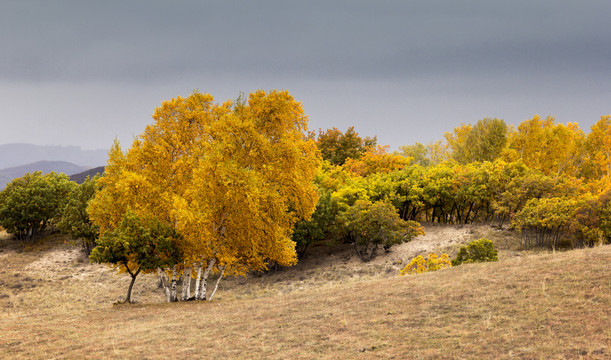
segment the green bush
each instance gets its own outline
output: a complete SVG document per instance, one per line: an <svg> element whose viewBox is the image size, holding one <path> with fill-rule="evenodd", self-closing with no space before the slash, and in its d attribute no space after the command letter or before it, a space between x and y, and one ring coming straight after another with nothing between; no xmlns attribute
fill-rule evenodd
<svg viewBox="0 0 611 360"><path fill-rule="evenodd" d="M452 260L452 265L456 266L464 263L485 262L498 261L498 253L491 240L483 238L471 242L465 246L461 247L455 259Z"/></svg>
<svg viewBox="0 0 611 360"><path fill-rule="evenodd" d="M42 238L47 226L56 224L71 192L77 185L69 179L66 175L53 172L44 174L39 171L32 173L27 173L23 177L12 180L0 194L0 226L4 227L9 234L14 234L16 238L21 240L30 239L37 235Z"/></svg>

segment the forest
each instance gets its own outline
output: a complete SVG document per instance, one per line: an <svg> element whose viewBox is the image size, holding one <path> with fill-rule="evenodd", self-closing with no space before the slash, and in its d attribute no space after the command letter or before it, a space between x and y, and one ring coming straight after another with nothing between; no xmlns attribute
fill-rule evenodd
<svg viewBox="0 0 611 360"><path fill-rule="evenodd" d="M361 137L352 126L343 132L335 128L310 132L303 106L286 91L256 91L233 101L217 103L210 94L196 92L164 102L154 111L153 120L125 151L117 141L110 150L104 175L77 185L64 175L33 173L12 181L0 195L0 225L21 242L41 236L52 226L81 241L92 262L112 264L131 277L126 299L130 303L132 288L139 273L158 273L167 301L212 300L223 276L240 276L278 266L290 266L306 255L309 247L320 240L349 244L364 263L381 253L424 233L423 223L461 225L476 223L511 229L520 234L523 248L563 249L589 247L611 243L611 115L602 116L586 133L575 123L560 124L552 117L533 116L513 128L500 119L484 118L472 124L461 124L434 143L405 145L393 152L374 137ZM218 275L212 287L208 282L212 273Z"/></svg>

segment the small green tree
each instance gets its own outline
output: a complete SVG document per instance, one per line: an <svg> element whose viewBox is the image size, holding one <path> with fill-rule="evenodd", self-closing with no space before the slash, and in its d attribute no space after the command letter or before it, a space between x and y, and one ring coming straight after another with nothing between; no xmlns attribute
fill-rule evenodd
<svg viewBox="0 0 611 360"><path fill-rule="evenodd" d="M13 180L0 194L0 225L5 228L8 233L14 234L17 239L23 240L38 235L42 237L47 226L59 220L60 215L71 192L77 185L69 180L68 176L52 172L44 175L40 171L32 173L27 173L23 177Z"/></svg>
<svg viewBox="0 0 611 360"><path fill-rule="evenodd" d="M90 254L90 261L97 263L107 263L119 268L120 272L126 272L131 276L131 280L125 302L131 302L131 294L136 277L140 274L171 267L178 263L182 257L176 245L177 233L170 227L153 218L145 218L139 216L129 210L123 217L118 227L112 231L108 231L101 236L97 245Z"/></svg>
<svg viewBox="0 0 611 360"><path fill-rule="evenodd" d="M64 233L68 234L74 239L81 239L83 248L87 254L90 254L99 235L99 227L91 222L86 211L89 202L94 196L97 190L96 182L97 177L90 179L88 176L85 181L73 189L70 194L61 215L61 219L58 223L58 228Z"/></svg>
<svg viewBox="0 0 611 360"><path fill-rule="evenodd" d="M420 224L414 221L406 221L401 219L392 204L383 201L379 201L374 203L366 200L358 200L340 216L344 226L345 237L353 244L356 252L362 261L366 262L374 258L377 254L379 247L383 247L386 252L394 245L410 241L415 237L419 235L423 235L424 231Z"/></svg>
<svg viewBox="0 0 611 360"><path fill-rule="evenodd" d="M452 266L457 266L463 263L486 262L498 261L498 253L491 240L483 238L471 242L465 246L462 246L459 251L456 258L452 260Z"/></svg>

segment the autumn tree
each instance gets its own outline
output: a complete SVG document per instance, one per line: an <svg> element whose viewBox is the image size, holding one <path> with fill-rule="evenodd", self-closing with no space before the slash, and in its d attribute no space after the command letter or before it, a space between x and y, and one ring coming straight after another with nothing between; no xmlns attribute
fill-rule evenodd
<svg viewBox="0 0 611 360"><path fill-rule="evenodd" d="M586 148L591 169L592 174L589 176L593 180L601 180L604 184L601 188L611 188L611 115L607 115L605 116L601 116L600 120L591 127L591 132L587 135L586 144Z"/></svg>
<svg viewBox="0 0 611 360"><path fill-rule="evenodd" d="M544 121L536 114L532 119L523 121L514 132L510 134L508 141L508 149L503 155L506 160L513 161L520 159L526 166L540 171L547 175L565 175L578 176L584 157L584 145L585 136L576 123L556 124L554 117L547 117Z"/></svg>
<svg viewBox="0 0 611 360"><path fill-rule="evenodd" d="M551 197L553 198L530 199L526 204L516 215L513 222L514 228L521 232L522 240L524 248L543 247L554 249L558 248L560 238L570 225L571 220L579 207L582 200L568 197Z"/></svg>
<svg viewBox="0 0 611 360"><path fill-rule="evenodd" d="M315 142L304 137L307 121L300 103L296 102L286 91L258 92L250 94L247 103L238 103L209 129L215 135L215 139L202 148L202 154L194 171L191 186L177 205L177 218L180 231L197 244L193 247L209 268L212 264L223 274L243 275L248 271L266 269L270 262L282 265L292 265L296 262L295 244L290 238L294 224L301 219L309 219L319 198L312 180L321 165ZM201 276L199 297L206 298L205 277Z"/></svg>
<svg viewBox="0 0 611 360"><path fill-rule="evenodd" d="M463 163L467 163L473 161L471 158L470 147L467 141L467 139L473 127L471 124L466 124L462 123L459 127L454 128L452 132L446 132L444 136L446 140L447 146L449 148L451 157L455 160Z"/></svg>
<svg viewBox="0 0 611 360"><path fill-rule="evenodd" d="M421 143L417 142L411 145L404 145L399 147L399 151L395 153L397 154L410 159L410 164L416 164L427 167L431 165L431 160L429 154L429 149Z"/></svg>
<svg viewBox="0 0 611 360"><path fill-rule="evenodd" d="M318 135L316 139L316 143L321 153L323 159L328 161L332 164L337 165L342 165L348 159L359 159L365 152L369 148L375 147L377 143L377 137L369 137L361 138L351 125L343 134L338 128L333 128L325 130L319 129ZM310 133L311 138L315 137L315 133Z"/></svg>
<svg viewBox="0 0 611 360"><path fill-rule="evenodd" d="M427 153L430 160L430 165L437 165L445 161L450 160L450 155L449 155L447 147L442 140L436 140L438 141L431 142L426 145Z"/></svg>
<svg viewBox="0 0 611 360"><path fill-rule="evenodd" d="M575 236L575 247L593 246L599 244L606 244L611 243L611 190L609 190L599 196L588 195L584 196L584 200L576 210L575 215L572 219L571 226L571 230Z"/></svg>
<svg viewBox="0 0 611 360"><path fill-rule="evenodd" d="M183 299L190 298L191 277L196 276L194 297L202 300L211 298L207 291L207 277L214 272L220 272L219 280L226 274L242 275L251 270L265 269L269 261L288 266L296 261L295 244L290 238L292 227L300 219L307 219L314 209L318 197L312 181L320 163L315 141L305 139L307 119L300 104L285 91L258 91L249 95L248 100L215 104L211 95L195 93L186 98L179 97L163 103L154 113L154 125L149 125L125 154L116 144L111 150L105 175L100 181L103 187L89 207L89 212L95 222L99 224L101 233L114 230L127 210L142 216L151 216L171 227L181 235L177 241L183 255L182 261L161 272L162 282L174 289L178 274L183 276ZM165 275L169 269L170 280Z"/></svg>
<svg viewBox="0 0 611 360"><path fill-rule="evenodd" d="M445 161L449 160L449 156L447 146L442 140L439 140L434 142L430 142L425 145L419 142L417 142L411 145L404 145L399 147L399 151L394 152L396 155L400 155L409 159L411 164L419 165L425 167L433 166Z"/></svg>
<svg viewBox="0 0 611 360"><path fill-rule="evenodd" d="M445 135L448 145L451 150L451 155L453 159L462 164L467 164L473 162L477 162L492 161L499 157L506 144L507 140L508 128L504 120L493 118L485 118L480 120L474 125L468 124L464 124L454 129L453 133L446 133Z"/></svg>
<svg viewBox="0 0 611 360"><path fill-rule="evenodd" d="M343 166L348 172L358 176L365 177L374 173L389 172L401 169L408 165L411 159L395 154L389 153L388 146L378 146L376 147L368 148L359 159L351 158L347 159L343 165Z"/></svg>
<svg viewBox="0 0 611 360"><path fill-rule="evenodd" d="M208 129L227 110L227 106L216 105L209 94L195 93L186 98L179 97L165 102L155 110L153 117L155 123L146 127L145 131L133 143L131 148L125 154L116 141L109 153L109 158L104 175L99 181L101 189L89 206L88 212L93 222L100 227L101 235L116 228L126 212L132 211L139 216L153 217L176 229L175 199L183 195L188 184L192 178L192 173L196 163L195 148L202 146L211 140L211 135ZM178 263L167 269L158 269L165 292L170 295L169 301L177 300L175 290L178 277L185 271L189 273L192 261L188 256L182 263ZM191 247L187 239L181 237L179 246L183 249ZM186 293L186 297L190 297L190 281L185 281L183 287Z"/></svg>

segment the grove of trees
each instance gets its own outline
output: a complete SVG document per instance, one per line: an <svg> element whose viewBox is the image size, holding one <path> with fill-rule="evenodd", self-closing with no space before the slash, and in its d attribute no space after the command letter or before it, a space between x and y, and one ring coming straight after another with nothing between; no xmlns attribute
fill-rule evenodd
<svg viewBox="0 0 611 360"><path fill-rule="evenodd" d="M271 265L293 266L312 243L322 240L349 243L363 262L423 233L422 222L462 225L477 222L519 230L524 248L584 247L611 242L611 116L602 116L586 135L576 123L558 124L553 117L527 119L515 128L498 119L485 118L473 124L461 124L437 143L405 145L393 154L374 137L360 137L351 126L345 133L335 128L307 133L307 118L302 107L287 91L257 91L233 101L216 103L211 95L198 92L161 103L153 115L154 122L124 151L117 141L110 150L104 175L76 185L64 175L33 173L12 181L0 195L0 225L21 240L41 236L49 225L81 240L92 261L111 264L132 277L126 299L131 302L131 292L138 274L158 273L167 301L211 300L223 276L267 270ZM208 281L214 273L217 281L211 290ZM424 257L415 265L426 268Z"/></svg>
<svg viewBox="0 0 611 360"><path fill-rule="evenodd" d="M463 124L445 135L446 143L438 142L425 145L419 143L401 147L399 152L389 153L385 147L373 146L364 149L354 146L357 157L349 158L340 165L326 159L321 171L315 179L320 196L320 201L311 219L297 224L294 239L302 249L314 241L331 238L356 244L352 219L368 204L383 202L392 206L396 216L405 221L442 223L459 225L477 222L502 227L507 225L521 233L524 248L571 246L578 247L611 242L610 219L611 180L609 176L611 147L611 116L602 116L587 135L574 123L558 124L549 116L545 121L536 116L513 128L498 119L483 119L474 124ZM371 234L364 219L360 219L357 233L373 240L380 236L386 241L393 239L393 231L384 232L389 227L376 225L379 233ZM327 138L322 135L317 144L322 147ZM395 221L394 229L400 228L400 223Z"/></svg>

